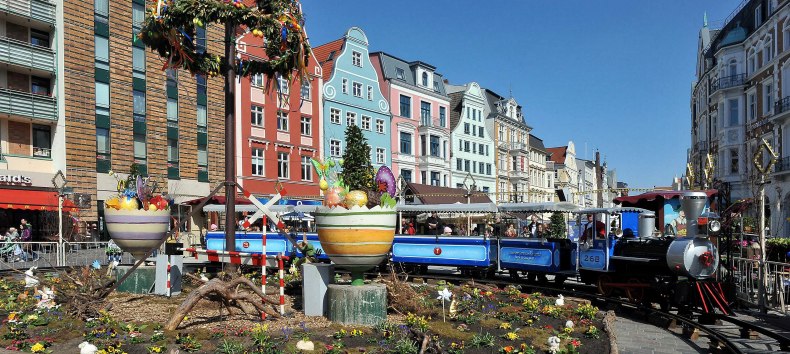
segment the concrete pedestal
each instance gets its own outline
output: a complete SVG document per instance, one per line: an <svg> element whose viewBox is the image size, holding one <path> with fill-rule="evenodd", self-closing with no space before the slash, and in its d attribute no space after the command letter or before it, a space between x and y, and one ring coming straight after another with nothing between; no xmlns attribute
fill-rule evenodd
<svg viewBox="0 0 790 354"><path fill-rule="evenodd" d="M141 265L122 283L118 286L117 291L122 292L140 294L149 294L155 282L155 267ZM124 276L133 266L117 266L114 271L117 280Z"/></svg>
<svg viewBox="0 0 790 354"><path fill-rule="evenodd" d="M387 293L386 286L382 284L374 284L357 286L332 284L328 286L327 298L329 302L328 319L334 322L350 325L356 325L373 326L385 321L387 317Z"/></svg>
<svg viewBox="0 0 790 354"><path fill-rule="evenodd" d="M309 263L302 265L303 285L303 308L306 316L324 316L326 312L328 300L326 295L328 287L333 281L334 269L334 265L330 264L317 263L315 264Z"/></svg>
<svg viewBox="0 0 790 354"><path fill-rule="evenodd" d="M180 294L182 285L182 281L183 255L174 255L158 254L156 257L156 278L154 294L166 296L172 296ZM168 260L170 265L170 288L168 293Z"/></svg>

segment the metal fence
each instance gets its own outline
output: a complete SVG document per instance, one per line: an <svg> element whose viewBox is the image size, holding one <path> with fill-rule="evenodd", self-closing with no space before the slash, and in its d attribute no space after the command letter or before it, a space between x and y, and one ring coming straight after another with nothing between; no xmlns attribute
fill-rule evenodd
<svg viewBox="0 0 790 354"><path fill-rule="evenodd" d="M90 266L97 260L102 265L106 265L112 260L118 260L120 264L133 264L135 260L129 253L125 252L118 257L111 257L106 253L108 242L65 242L59 247L58 242L14 242L19 246L0 255L0 270L15 269L23 270L34 266L41 267L64 266ZM164 252L164 244L159 251Z"/></svg>
<svg viewBox="0 0 790 354"><path fill-rule="evenodd" d="M766 264L767 269L766 278L766 306L770 309L787 314L790 309L790 263L786 263L767 261ZM754 259L734 257L734 268L733 270L737 295L739 300L744 301L755 306L759 305L759 288L760 284L759 273L760 261Z"/></svg>

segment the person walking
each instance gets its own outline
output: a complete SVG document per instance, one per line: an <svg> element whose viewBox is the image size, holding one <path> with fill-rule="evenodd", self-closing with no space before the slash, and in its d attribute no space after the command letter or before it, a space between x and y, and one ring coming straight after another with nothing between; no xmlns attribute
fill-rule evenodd
<svg viewBox="0 0 790 354"><path fill-rule="evenodd" d="M440 223L441 221L438 216L436 212L433 212L431 216L425 221L427 221L428 229L428 234L431 235L440 235L443 231L442 227L441 229L440 227Z"/></svg>

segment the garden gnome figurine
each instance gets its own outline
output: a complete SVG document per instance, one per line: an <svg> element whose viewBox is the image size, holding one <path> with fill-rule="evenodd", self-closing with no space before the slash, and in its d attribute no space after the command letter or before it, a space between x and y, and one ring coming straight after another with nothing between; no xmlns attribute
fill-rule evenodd
<svg viewBox="0 0 790 354"><path fill-rule="evenodd" d="M80 349L80 354L96 354L98 350L98 348L94 345L93 345L86 341L85 341L80 344L79 344L78 348Z"/></svg>

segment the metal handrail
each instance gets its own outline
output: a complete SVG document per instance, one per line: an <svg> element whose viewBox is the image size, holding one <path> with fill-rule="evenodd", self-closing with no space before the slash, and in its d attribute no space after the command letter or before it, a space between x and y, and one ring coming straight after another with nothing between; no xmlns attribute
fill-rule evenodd
<svg viewBox="0 0 790 354"><path fill-rule="evenodd" d="M746 80L746 74L737 74L735 75L721 77L717 79L712 83L711 88L711 92L714 92L718 90L723 89L739 86L744 84Z"/></svg>

